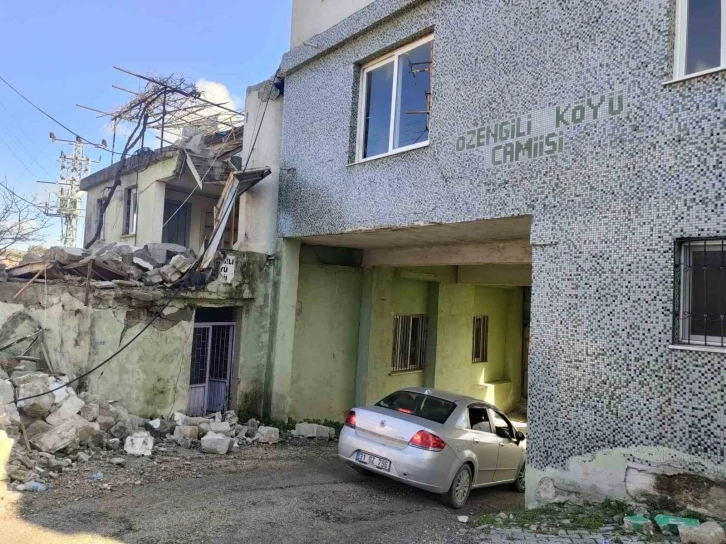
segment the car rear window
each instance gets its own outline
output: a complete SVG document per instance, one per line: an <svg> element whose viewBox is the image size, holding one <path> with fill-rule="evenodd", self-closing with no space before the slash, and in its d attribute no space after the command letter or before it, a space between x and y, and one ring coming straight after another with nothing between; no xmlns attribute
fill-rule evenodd
<svg viewBox="0 0 726 544"><path fill-rule="evenodd" d="M448 419L456 407L454 403L437 397L409 391L397 391L378 402L376 406L382 407L401 412L413 415L442 424Z"/></svg>

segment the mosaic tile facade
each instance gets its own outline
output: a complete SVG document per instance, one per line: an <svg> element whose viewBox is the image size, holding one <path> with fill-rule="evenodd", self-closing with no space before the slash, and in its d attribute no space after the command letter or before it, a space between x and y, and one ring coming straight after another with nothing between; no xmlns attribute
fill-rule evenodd
<svg viewBox="0 0 726 544"><path fill-rule="evenodd" d="M719 465L726 461L726 354L670 350L673 279L673 240L681 237L726 235L724 160L726 148L726 74L718 73L664 86L672 77L675 0L589 2L584 0L436 0L409 2L390 18L380 0L315 39L337 47L290 52L283 62L286 74L279 235L291 237L436 222L449 223L522 215L532 215L533 283L529 395L529 461L535 468L564 467L569 458L611 448L662 445ZM358 64L434 29L435 45L430 147L349 167L356 121ZM459 135L477 127L542 111L621 91L626 100L621 113L561 127L565 139L562 153L493 167L489 147L456 150ZM378 9L388 19L362 33Z"/></svg>

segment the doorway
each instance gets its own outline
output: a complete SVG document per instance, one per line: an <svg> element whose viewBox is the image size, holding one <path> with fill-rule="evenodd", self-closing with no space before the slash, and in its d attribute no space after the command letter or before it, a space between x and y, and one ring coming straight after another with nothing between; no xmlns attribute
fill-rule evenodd
<svg viewBox="0 0 726 544"><path fill-rule="evenodd" d="M196 313L193 337L188 414L193 417L203 416L211 412L226 411L229 405L230 395L231 362L233 358L235 333L234 308L199 308Z"/></svg>

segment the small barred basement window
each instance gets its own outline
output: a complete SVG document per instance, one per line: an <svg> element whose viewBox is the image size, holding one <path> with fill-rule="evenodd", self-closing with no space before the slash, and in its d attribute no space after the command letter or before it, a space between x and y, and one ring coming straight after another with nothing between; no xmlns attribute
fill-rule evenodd
<svg viewBox="0 0 726 544"><path fill-rule="evenodd" d="M488 334L488 316L475 316L473 319L473 348L472 359L473 363L487 362Z"/></svg>
<svg viewBox="0 0 726 544"><path fill-rule="evenodd" d="M394 332L392 362L392 372L398 372L424 370L427 332L427 315L394 315Z"/></svg>
<svg viewBox="0 0 726 544"><path fill-rule="evenodd" d="M673 339L676 344L715 346L726 347L726 238L713 239L683 240L677 242L675 250L674 315Z"/></svg>

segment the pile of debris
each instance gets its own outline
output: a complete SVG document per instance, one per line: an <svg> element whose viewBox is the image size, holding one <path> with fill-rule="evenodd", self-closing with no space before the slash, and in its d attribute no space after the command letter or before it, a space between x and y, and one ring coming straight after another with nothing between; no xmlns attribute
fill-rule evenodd
<svg viewBox="0 0 726 544"><path fill-rule="evenodd" d="M57 281L61 280L84 282L91 279L91 286L97 288L112 288L118 285L123 287L169 285L176 283L192 267L197 257L193 250L180 245L168 243L147 243L143 248L123 243L111 243L104 246L99 246L91 252L83 248L51 247L41 255L27 253L19 265L2 271L0 281Z"/></svg>
<svg viewBox="0 0 726 544"><path fill-rule="evenodd" d="M20 490L44 490L65 469L87 460L94 450L110 450L131 456L148 457L153 456L154 446L162 443L195 449L205 453L224 455L243 445L278 443L282 438L278 428L262 425L255 418L241 424L235 412L215 413L205 417L191 417L177 411L171 418L147 419L130 414L120 402L104 400L87 392L77 394L69 383L74 377L38 371L33 362L26 361L6 371L0 365L0 483L8 478ZM314 424L300 423L289 435L329 440L335 437L334 429Z"/></svg>

